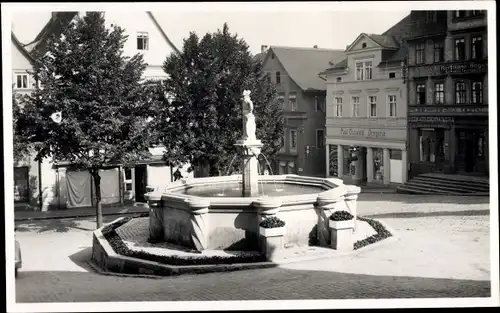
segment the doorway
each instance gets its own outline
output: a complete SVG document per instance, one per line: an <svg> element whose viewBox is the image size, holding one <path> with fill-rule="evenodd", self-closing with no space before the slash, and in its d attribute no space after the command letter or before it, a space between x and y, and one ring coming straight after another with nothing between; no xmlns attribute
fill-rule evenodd
<svg viewBox="0 0 500 313"><path fill-rule="evenodd" d="M476 164L479 160L484 155L483 148L483 137L479 131L471 129L459 129L456 134L457 138L457 169L462 172L471 173L476 171Z"/></svg>
<svg viewBox="0 0 500 313"><path fill-rule="evenodd" d="M138 202L146 202L145 196L147 183L147 166L145 165L137 165L135 168L135 201Z"/></svg>

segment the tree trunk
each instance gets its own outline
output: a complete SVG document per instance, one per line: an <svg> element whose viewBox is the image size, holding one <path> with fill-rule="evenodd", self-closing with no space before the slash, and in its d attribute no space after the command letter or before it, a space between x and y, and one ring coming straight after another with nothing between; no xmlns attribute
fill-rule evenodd
<svg viewBox="0 0 500 313"><path fill-rule="evenodd" d="M90 171L91 174L93 178L95 184L96 198L95 209L96 207L96 220L97 228L101 228L103 224L102 206L101 201L101 189L100 184L101 178L99 174L99 169L95 169Z"/></svg>

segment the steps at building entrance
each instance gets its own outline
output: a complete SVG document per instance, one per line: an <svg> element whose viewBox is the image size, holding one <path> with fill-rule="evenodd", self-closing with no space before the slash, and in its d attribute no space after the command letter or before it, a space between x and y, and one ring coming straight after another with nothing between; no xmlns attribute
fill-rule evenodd
<svg viewBox="0 0 500 313"><path fill-rule="evenodd" d="M454 195L489 195L489 179L485 177L478 177L462 175L454 175L429 173L419 175L411 179L407 182L397 188L397 193L420 194L431 194Z"/></svg>

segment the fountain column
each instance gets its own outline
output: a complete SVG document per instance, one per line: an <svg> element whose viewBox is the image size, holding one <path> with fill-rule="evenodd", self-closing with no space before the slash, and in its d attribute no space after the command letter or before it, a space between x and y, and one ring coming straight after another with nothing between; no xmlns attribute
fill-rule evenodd
<svg viewBox="0 0 500 313"><path fill-rule="evenodd" d="M263 145L260 140L257 139L255 134L256 130L255 117L253 114L253 104L250 98L250 91L245 90L243 94L243 103L242 107L243 123L243 138L236 142L235 146L237 146L241 157L242 179L242 196L247 197L253 197L259 195L258 176L259 173L258 168L258 156Z"/></svg>

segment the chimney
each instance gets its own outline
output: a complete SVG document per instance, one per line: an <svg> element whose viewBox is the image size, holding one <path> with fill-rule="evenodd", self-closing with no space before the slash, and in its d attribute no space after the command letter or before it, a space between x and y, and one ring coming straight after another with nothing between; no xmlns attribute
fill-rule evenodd
<svg viewBox="0 0 500 313"><path fill-rule="evenodd" d="M313 48L317 49L318 47L318 45L314 45Z"/></svg>
<svg viewBox="0 0 500 313"><path fill-rule="evenodd" d="M56 19L57 15L58 12L56 12L52 11L51 16L52 19Z"/></svg>
<svg viewBox="0 0 500 313"><path fill-rule="evenodd" d="M267 47L269 46L266 45L261 45L261 53L263 53L267 51Z"/></svg>

